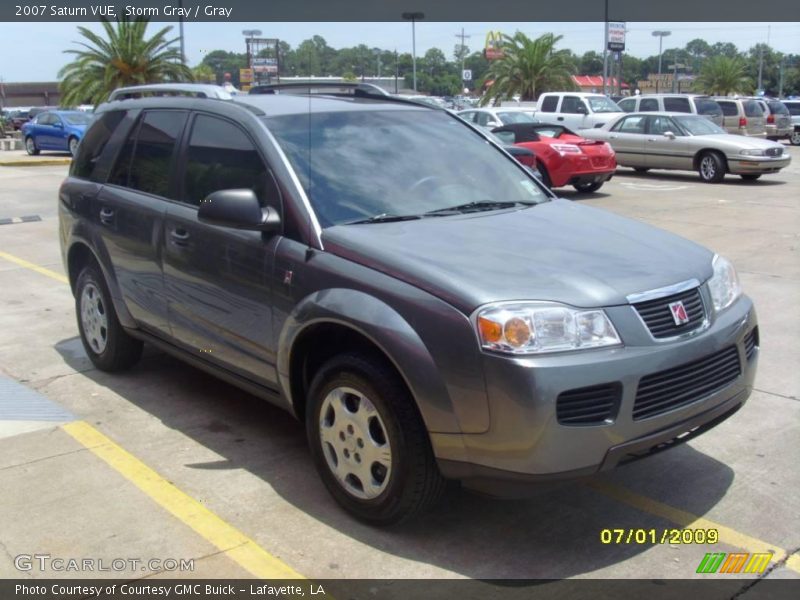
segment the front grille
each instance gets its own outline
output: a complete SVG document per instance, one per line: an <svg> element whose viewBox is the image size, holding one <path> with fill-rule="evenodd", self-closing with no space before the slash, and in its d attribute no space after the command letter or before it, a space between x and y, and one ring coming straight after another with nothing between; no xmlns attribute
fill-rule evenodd
<svg viewBox="0 0 800 600"><path fill-rule="evenodd" d="M664 338L676 336L693 330L701 326L705 318L705 312L702 299L698 288L675 294L675 295L635 304L634 307L647 326L654 338ZM676 325L669 305L678 301L682 301L690 321L680 325Z"/></svg>
<svg viewBox="0 0 800 600"><path fill-rule="evenodd" d="M655 416L700 400L730 384L742 373L737 347L730 347L712 355L696 361L643 377L639 383L633 410L633 420L639 420Z"/></svg>
<svg viewBox="0 0 800 600"><path fill-rule="evenodd" d="M622 385L618 382L570 390L563 392L558 396L556 406L558 423L565 425L597 425L615 419L618 411L621 397Z"/></svg>
<svg viewBox="0 0 800 600"><path fill-rule="evenodd" d="M783 152L783 148L768 148L766 151L766 155L772 157L774 157L781 156Z"/></svg>
<svg viewBox="0 0 800 600"><path fill-rule="evenodd" d="M752 330L745 336L744 341L745 354L748 361L752 359L756 349L759 345L758 327L756 327Z"/></svg>

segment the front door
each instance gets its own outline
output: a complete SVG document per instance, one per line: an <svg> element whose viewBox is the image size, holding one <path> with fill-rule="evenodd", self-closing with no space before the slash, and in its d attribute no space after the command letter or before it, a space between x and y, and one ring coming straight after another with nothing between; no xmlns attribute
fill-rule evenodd
<svg viewBox="0 0 800 600"><path fill-rule="evenodd" d="M653 168L693 170L693 157L689 149L687 139L671 117L657 115L647 116L648 121L645 147L647 154L647 165ZM674 135L666 137L667 132Z"/></svg>
<svg viewBox="0 0 800 600"><path fill-rule="evenodd" d="M199 113L194 118L180 170L183 174L179 201L170 204L167 210L164 232L164 274L172 333L177 342L190 352L267 385L275 385L277 379L272 331L271 282L275 251L282 236L218 226L200 222L197 215L199 203L213 192L226 189L253 189L264 206L270 205L280 210L280 196L273 178L250 136L236 124L216 116Z"/></svg>

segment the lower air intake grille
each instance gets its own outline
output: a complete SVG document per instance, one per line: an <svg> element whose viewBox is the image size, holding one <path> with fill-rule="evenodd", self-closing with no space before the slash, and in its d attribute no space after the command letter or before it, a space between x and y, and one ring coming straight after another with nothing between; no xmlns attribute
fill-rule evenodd
<svg viewBox="0 0 800 600"><path fill-rule="evenodd" d="M618 382L570 390L561 393L557 399L557 421L563 425L598 425L615 418L619 409L622 387Z"/></svg>
<svg viewBox="0 0 800 600"><path fill-rule="evenodd" d="M737 347L730 347L712 355L687 364L643 377L639 383L633 410L633 420L639 420L655 416L695 402L723 388L735 380L742 373Z"/></svg>

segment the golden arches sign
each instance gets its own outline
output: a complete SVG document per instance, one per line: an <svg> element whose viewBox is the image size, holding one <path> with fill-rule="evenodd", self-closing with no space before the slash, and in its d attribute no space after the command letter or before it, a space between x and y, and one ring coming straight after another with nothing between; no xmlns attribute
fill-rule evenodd
<svg viewBox="0 0 800 600"><path fill-rule="evenodd" d="M504 54L503 47L503 36L502 32L496 31L489 31L486 36L484 55L487 60L493 60L503 58Z"/></svg>

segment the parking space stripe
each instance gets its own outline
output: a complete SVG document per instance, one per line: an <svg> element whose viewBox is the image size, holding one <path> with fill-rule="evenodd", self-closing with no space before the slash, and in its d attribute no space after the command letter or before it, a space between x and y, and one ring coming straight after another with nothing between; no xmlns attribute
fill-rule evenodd
<svg viewBox="0 0 800 600"><path fill-rule="evenodd" d="M20 266L51 278L63 283L69 283L67 277L62 274L40 266L8 253L0 251L0 258Z"/></svg>
<svg viewBox="0 0 800 600"><path fill-rule="evenodd" d="M731 528L633 492L622 487L607 482L593 481L585 484L589 487L602 494L647 513L667 520L683 528L704 529L716 529L719 533L719 542L755 553L773 553L775 562L779 562L787 558L787 551L777 546L756 538L746 535ZM786 567L800 574L800 559L793 555L786 560Z"/></svg>
<svg viewBox="0 0 800 600"><path fill-rule="evenodd" d="M259 546L256 542L228 523L129 453L86 422L75 421L62 426L63 430L146 494L153 500L253 575L262 579L306 579L288 565Z"/></svg>

